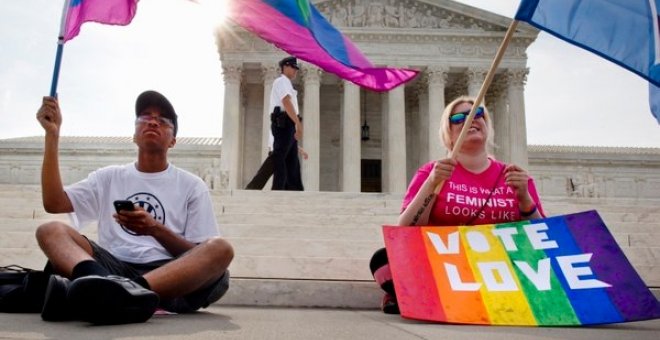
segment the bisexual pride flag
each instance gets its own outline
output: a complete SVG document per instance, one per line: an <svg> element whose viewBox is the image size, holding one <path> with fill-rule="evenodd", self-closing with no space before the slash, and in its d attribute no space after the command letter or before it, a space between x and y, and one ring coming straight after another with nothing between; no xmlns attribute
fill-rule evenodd
<svg viewBox="0 0 660 340"><path fill-rule="evenodd" d="M452 323L498 325L553 326L587 325L636 321L660 318L660 304L635 271L595 210L580 213L530 221L490 225L447 227L411 227L383 226L383 232L401 315L406 318Z"/></svg>
<svg viewBox="0 0 660 340"><path fill-rule="evenodd" d="M377 91L387 91L414 78L418 72L414 70L376 67L364 56L352 42L328 22L308 0L230 0L228 17L240 26L296 57L316 65L322 69L365 88Z"/></svg>

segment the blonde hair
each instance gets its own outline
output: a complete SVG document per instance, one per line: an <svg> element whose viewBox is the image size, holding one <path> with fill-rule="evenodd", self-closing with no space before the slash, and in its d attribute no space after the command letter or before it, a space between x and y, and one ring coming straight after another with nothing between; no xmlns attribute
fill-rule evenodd
<svg viewBox="0 0 660 340"><path fill-rule="evenodd" d="M469 103L473 105L475 101L474 98L467 96L459 96L446 106L441 117L441 125L439 133L441 140L450 153L453 149L453 144L451 140L450 125L449 118L456 106L463 103ZM491 118L487 108L483 105L484 111L484 118L487 128L486 152L491 155L495 146L494 141L494 130Z"/></svg>

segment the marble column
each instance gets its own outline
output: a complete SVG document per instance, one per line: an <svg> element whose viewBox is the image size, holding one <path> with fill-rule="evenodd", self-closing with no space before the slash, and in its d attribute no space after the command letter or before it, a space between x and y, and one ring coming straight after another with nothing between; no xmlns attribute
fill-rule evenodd
<svg viewBox="0 0 660 340"><path fill-rule="evenodd" d="M306 191L319 191L320 175L320 82L322 71L319 69L310 65L306 65L302 70L304 87L304 112L302 113L303 119L303 141L302 146L310 157L306 161L301 158L302 172L302 178Z"/></svg>
<svg viewBox="0 0 660 340"><path fill-rule="evenodd" d="M511 147L511 161L526 169L528 168L528 148L526 134L526 122L524 106L524 86L528 70L526 69L515 69L507 71L508 83L507 93L509 106L510 124L510 129L509 134L511 137L510 143Z"/></svg>
<svg viewBox="0 0 660 340"><path fill-rule="evenodd" d="M491 118L493 122L494 132L494 142L496 146L494 152L496 159L500 160L507 163L511 162L511 140L510 129L511 127L510 116L507 103L507 89L508 87L506 77L496 77L489 90L489 101L490 103L488 107Z"/></svg>
<svg viewBox="0 0 660 340"><path fill-rule="evenodd" d="M391 90L385 95L384 102L383 119L383 180L383 192L398 193L404 193L407 185L406 162L406 149L405 98L404 85Z"/></svg>
<svg viewBox="0 0 660 340"><path fill-rule="evenodd" d="M442 142L440 134L441 117L445 107L445 97L444 93L449 71L448 67L438 66L430 67L427 72L428 76L428 119L426 131L421 132L427 135L428 149L427 161L434 160L446 157L448 151Z"/></svg>
<svg viewBox="0 0 660 340"><path fill-rule="evenodd" d="M468 95L471 97L475 97L478 95L481 88L483 84L488 71L487 69L479 68L470 68L466 73L468 85ZM481 103L485 103L485 99Z"/></svg>
<svg viewBox="0 0 660 340"><path fill-rule="evenodd" d="M263 98L263 106L262 129L262 144L261 156L262 162L266 159L269 149L269 140L271 123L270 118L270 99L273 82L280 74L278 67L270 66L262 66L262 78L264 91Z"/></svg>
<svg viewBox="0 0 660 340"><path fill-rule="evenodd" d="M239 184L240 154L238 149L240 146L240 116L241 84L242 68L240 64L223 63L223 77L225 85L224 102L222 137L222 150L220 168L220 189L237 189Z"/></svg>
<svg viewBox="0 0 660 340"><path fill-rule="evenodd" d="M409 152L413 153L412 155L408 155L411 168L415 171L423 164L429 160L430 148L429 142L431 138L427 132L429 128L429 110L428 73L424 73L417 82L415 90L415 94L418 99L418 114L413 132L406 132L412 139L408 144L412 144L412 151L408 147ZM408 122L406 123L410 124L413 122ZM414 140L418 143L413 143Z"/></svg>
<svg viewBox="0 0 660 340"><path fill-rule="evenodd" d="M340 188L342 192L361 192L361 136L360 113L360 88L356 85L348 81L343 80L343 90L341 116L341 135L340 139L341 151Z"/></svg>

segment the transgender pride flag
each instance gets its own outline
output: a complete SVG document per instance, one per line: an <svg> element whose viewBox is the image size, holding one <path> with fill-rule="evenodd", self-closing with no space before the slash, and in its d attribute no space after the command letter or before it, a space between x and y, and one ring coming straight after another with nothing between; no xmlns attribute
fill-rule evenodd
<svg viewBox="0 0 660 340"><path fill-rule="evenodd" d="M63 25L62 37L64 42L74 38L79 34L81 25L86 22L94 22L113 25L128 25L135 15L137 7L137 0L68 0L68 5L65 9L65 21Z"/></svg>
<svg viewBox="0 0 660 340"><path fill-rule="evenodd" d="M660 74L660 33L658 11L660 0L522 0L515 17L516 20L524 21L561 39L592 52L637 74L650 82L650 101L652 114L660 124Z"/></svg>
<svg viewBox="0 0 660 340"><path fill-rule="evenodd" d="M660 304L625 257L596 211L586 212L523 222L489 225L445 227L383 227L384 237L398 301L402 317L453 323L499 325L552 326L587 325L636 321L660 318Z"/></svg>
<svg viewBox="0 0 660 340"><path fill-rule="evenodd" d="M376 91L387 91L414 78L418 72L414 70L376 67L365 57L351 41L329 23L308 0L230 0L229 11L229 17L239 25L294 56L316 65L324 70L363 87Z"/></svg>

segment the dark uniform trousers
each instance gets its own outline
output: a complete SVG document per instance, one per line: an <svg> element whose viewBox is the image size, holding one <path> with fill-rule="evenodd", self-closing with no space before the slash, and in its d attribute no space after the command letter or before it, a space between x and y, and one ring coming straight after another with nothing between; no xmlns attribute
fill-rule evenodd
<svg viewBox="0 0 660 340"><path fill-rule="evenodd" d="M295 125L285 112L282 111L271 114L271 131L274 137L273 150L269 158L272 158L273 176L272 190L296 190L300 191L304 190L302 183L300 169L300 162L298 156L298 147L297 142L294 136L295 132ZM268 158L261 167L267 166Z"/></svg>
<svg viewBox="0 0 660 340"><path fill-rule="evenodd" d="M266 184L268 180L273 174L273 167L272 152L269 152L267 158L266 158L257 172L250 182L247 184L246 189L251 190L261 190Z"/></svg>

